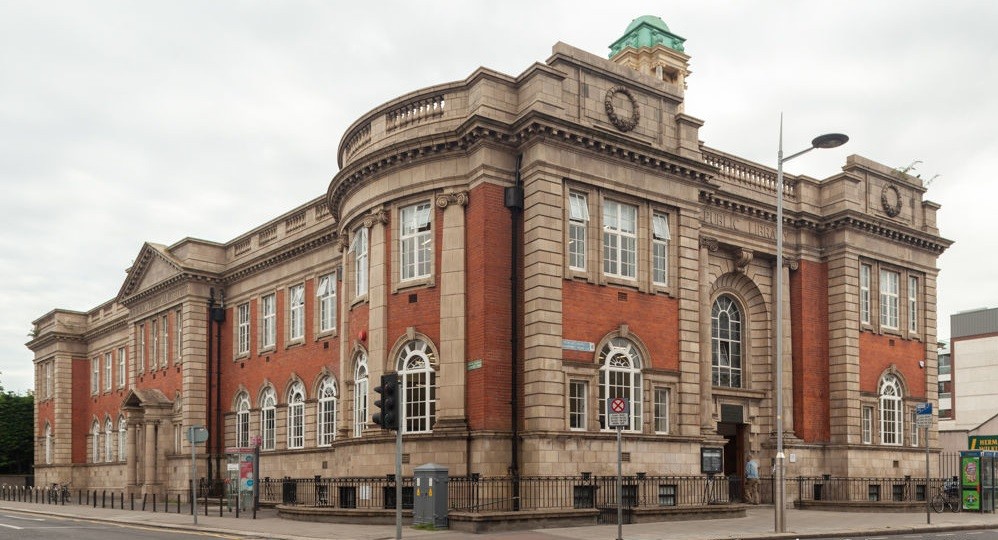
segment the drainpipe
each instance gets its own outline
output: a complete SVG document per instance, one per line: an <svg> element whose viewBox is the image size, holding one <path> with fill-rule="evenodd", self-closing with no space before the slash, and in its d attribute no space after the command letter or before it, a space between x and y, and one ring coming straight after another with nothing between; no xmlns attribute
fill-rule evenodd
<svg viewBox="0 0 998 540"><path fill-rule="evenodd" d="M209 434L213 434L210 410L211 406L212 388L211 390L212 370L213 336L211 329L215 307L215 290L213 287L209 289L209 305L208 316L207 339L206 366L207 375L206 380L206 408L205 417L206 427ZM212 481L213 475L210 457L207 463L207 478L210 485ZM196 483L196 478L192 480Z"/></svg>
<svg viewBox="0 0 998 540"><path fill-rule="evenodd" d="M219 289L219 306L212 309L212 319L215 323L216 327L215 353L216 355L215 378L215 421L214 425L215 431L214 437L215 459L215 468L218 479L222 480L221 468L222 438L223 440L221 413L221 350L222 340L221 335L222 329L222 325L225 319L224 290Z"/></svg>
<svg viewBox="0 0 998 540"><path fill-rule="evenodd" d="M511 442L511 459L510 472L514 480L513 487L514 510L520 510L519 460L518 403L518 387L519 345L520 336L518 324L520 318L519 293L519 269L522 216L524 192L521 174L522 154L518 154L515 162L514 185L504 189L504 203L511 213L511 241L510 248L511 260L510 277L511 327Z"/></svg>

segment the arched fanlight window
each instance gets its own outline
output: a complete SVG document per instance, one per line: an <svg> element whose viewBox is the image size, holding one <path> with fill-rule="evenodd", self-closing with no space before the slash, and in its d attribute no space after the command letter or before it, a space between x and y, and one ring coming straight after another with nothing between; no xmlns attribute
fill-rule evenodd
<svg viewBox="0 0 998 540"><path fill-rule="evenodd" d="M101 427L98 420L94 420L92 424L91 434L92 440L92 444L91 463L98 463L102 461L101 452L101 444L100 440L101 432Z"/></svg>
<svg viewBox="0 0 998 540"><path fill-rule="evenodd" d="M329 446L335 439L337 411L337 399L336 380L331 376L326 376L322 380L319 386L317 404L317 444L320 446Z"/></svg>
<svg viewBox="0 0 998 540"><path fill-rule="evenodd" d="M894 374L885 374L880 381L879 392L881 441L885 445L901 445L903 440L903 426L904 422L903 409L903 394L900 382Z"/></svg>
<svg viewBox="0 0 998 540"><path fill-rule="evenodd" d="M262 450L273 450L276 446L276 395L272 387L267 386L261 394L260 403L260 427L262 438Z"/></svg>
<svg viewBox="0 0 998 540"><path fill-rule="evenodd" d="M53 449L52 444L53 440L52 435L52 429L50 424L46 423L44 431L44 446L45 464L52 464L52 459Z"/></svg>
<svg viewBox="0 0 998 540"><path fill-rule="evenodd" d="M354 426L353 433L354 437L361 437L367 423L369 381L368 377L367 352L360 351L355 355L354 376Z"/></svg>
<svg viewBox="0 0 998 540"><path fill-rule="evenodd" d="M742 313L734 299L726 295L721 295L713 304L711 315L711 345L712 367L712 382L713 386L736 388L742 387Z"/></svg>
<svg viewBox="0 0 998 540"><path fill-rule="evenodd" d="M621 397L628 403L630 411L628 424L624 429L631 431L640 431L642 422L642 359L641 354L635 343L628 339L620 337L611 338L601 349L598 358L600 364L599 405L601 424L606 426L606 401Z"/></svg>
<svg viewBox="0 0 998 540"><path fill-rule="evenodd" d="M304 415L305 387L300 381L296 381L291 387L288 394L287 421L287 442L288 448L304 448Z"/></svg>
<svg viewBox="0 0 998 540"><path fill-rule="evenodd" d="M113 423L110 417L105 419L104 440L104 452L105 462L110 462L114 461L114 444L115 440Z"/></svg>
<svg viewBox="0 0 998 540"><path fill-rule="evenodd" d="M120 415L118 419L118 461L126 462L127 456L127 424L124 415Z"/></svg>
<svg viewBox="0 0 998 540"><path fill-rule="evenodd" d="M435 421L436 392L435 387L435 372L433 366L435 354L429 344L421 339L414 339L402 346L397 355L397 369L401 380L402 416L400 423L404 433L430 432Z"/></svg>
<svg viewBox="0 0 998 540"><path fill-rule="evenodd" d="M236 397L236 446L240 448L248 448L250 443L249 436L250 414L250 401L247 393L243 391Z"/></svg>

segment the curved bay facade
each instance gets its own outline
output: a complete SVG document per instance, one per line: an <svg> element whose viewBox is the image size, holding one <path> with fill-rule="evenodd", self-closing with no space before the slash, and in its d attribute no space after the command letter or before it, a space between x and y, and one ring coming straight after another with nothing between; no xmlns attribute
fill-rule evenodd
<svg viewBox="0 0 998 540"><path fill-rule="evenodd" d="M371 423L381 373L399 372L403 392L404 474L423 463L445 464L452 475L544 475L611 474L616 462L616 432L607 426L607 400L623 397L625 474L699 474L700 448L723 447L726 473L739 474L749 450L774 457L776 370L781 370L787 474L853 476L921 474L925 456L914 423L915 404L936 399L935 294L938 257L946 248L921 181L855 154L829 179L785 176L784 266L776 268L776 170L709 147L698 138L701 121L683 111L690 61L679 38L655 17L636 20L605 59L558 42L550 58L515 77L480 68L466 79L403 95L362 116L345 132L327 193L227 243L185 239L171 246L144 244L116 298L87 312L55 310L35 321L36 405L37 481L148 492L184 492L190 473L186 427L205 424L212 454L234 447L261 446L261 477L378 476L394 471L394 436ZM775 321L775 273L782 273L783 320ZM775 324L783 327L783 358L775 359ZM198 475L222 472L209 458Z"/></svg>

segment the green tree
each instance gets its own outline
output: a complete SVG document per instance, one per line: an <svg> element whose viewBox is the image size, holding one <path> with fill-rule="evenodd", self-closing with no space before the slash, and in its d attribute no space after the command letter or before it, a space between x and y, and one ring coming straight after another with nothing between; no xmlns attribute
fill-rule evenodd
<svg viewBox="0 0 998 540"><path fill-rule="evenodd" d="M31 472L34 451L33 438L33 396L29 394L18 395L13 392L6 392L0 384L0 473L15 474L27 474Z"/></svg>

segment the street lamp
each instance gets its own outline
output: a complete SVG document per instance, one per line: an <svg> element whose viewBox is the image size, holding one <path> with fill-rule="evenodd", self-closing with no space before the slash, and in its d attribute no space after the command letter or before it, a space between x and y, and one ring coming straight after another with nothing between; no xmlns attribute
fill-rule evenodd
<svg viewBox="0 0 998 540"><path fill-rule="evenodd" d="M782 401L783 393L783 308L783 194L784 190L783 175L783 163L815 149L835 148L844 144L849 140L847 135L836 133L820 135L812 140L810 147L786 157L783 154L783 123L781 114L776 186L777 196L776 233L775 308L775 359L776 375L775 379L776 393L775 415L777 443L775 481L777 485L775 492L775 533L785 533L785 493Z"/></svg>

